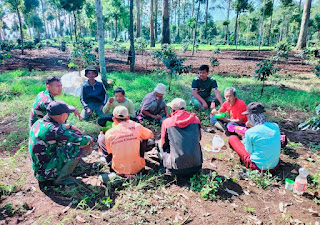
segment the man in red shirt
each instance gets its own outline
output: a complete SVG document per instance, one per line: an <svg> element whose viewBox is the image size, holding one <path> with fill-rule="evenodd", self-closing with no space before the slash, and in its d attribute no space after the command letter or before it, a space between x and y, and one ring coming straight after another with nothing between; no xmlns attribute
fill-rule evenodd
<svg viewBox="0 0 320 225"><path fill-rule="evenodd" d="M230 87L225 89L224 93L225 101L217 112L216 108L212 110L210 117L211 122L217 127L221 126L220 121L214 116L215 114L228 112L230 116L230 118L223 117L219 119L223 122L227 123L227 129L229 125L237 125L244 126L247 121L247 117L245 114L241 114L247 110L247 107L245 103L245 102L237 98L236 92L236 88Z"/></svg>

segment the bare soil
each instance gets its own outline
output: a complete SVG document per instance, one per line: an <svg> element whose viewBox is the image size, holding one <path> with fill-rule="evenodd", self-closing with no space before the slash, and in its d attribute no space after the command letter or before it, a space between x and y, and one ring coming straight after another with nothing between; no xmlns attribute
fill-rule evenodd
<svg viewBox="0 0 320 225"><path fill-rule="evenodd" d="M270 57L275 52L271 51L262 51L259 53L256 51L221 51L220 55L215 54L210 51L197 51L193 56L190 50L184 53L177 51L178 55L181 57L186 58L185 65L192 65L192 72L196 72L200 65L205 64L210 65L210 58L213 56L217 57L220 62L220 65L214 68L214 72L221 75L226 74L232 74L244 76L249 76L253 75L257 64L262 60ZM55 48L47 47L41 50L36 49L32 50L25 50L25 55L21 55L19 50L13 50L11 58L5 61L5 65L0 65L0 72L8 71L20 68L26 68L30 70L53 71L64 71L68 70L68 58L70 54L68 51L63 52ZM295 52L291 51L288 62L277 62L276 66L280 68L280 74L297 74L310 73L312 70L312 66L304 64L300 59L294 57ZM127 65L127 56L125 55L117 54L110 50L105 50L107 71L129 71L129 65ZM158 65L157 61L150 59L151 51L147 51L142 55L136 55L135 72L142 73L147 73L158 68L165 69L161 62Z"/></svg>

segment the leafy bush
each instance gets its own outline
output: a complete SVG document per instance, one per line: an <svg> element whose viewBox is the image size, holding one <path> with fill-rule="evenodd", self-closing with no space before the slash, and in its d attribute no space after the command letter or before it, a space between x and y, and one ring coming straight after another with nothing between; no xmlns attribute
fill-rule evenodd
<svg viewBox="0 0 320 225"><path fill-rule="evenodd" d="M214 67L215 67L219 65L220 64L217 58L216 57L212 57L210 58L210 62L213 68Z"/></svg>
<svg viewBox="0 0 320 225"><path fill-rule="evenodd" d="M280 59L287 60L289 56L290 46L286 41L281 41L280 43L279 41L275 47L276 49L277 55L278 56L274 57L274 60L278 61Z"/></svg>
<svg viewBox="0 0 320 225"><path fill-rule="evenodd" d="M220 54L221 53L221 49L217 48L212 51L214 54Z"/></svg>
<svg viewBox="0 0 320 225"><path fill-rule="evenodd" d="M194 177L190 178L191 188L192 191L199 192L202 198L214 200L216 197L216 191L217 193L219 187L222 182L222 179L218 177L216 172L212 172L212 174L204 174L202 173L193 175L193 176Z"/></svg>
<svg viewBox="0 0 320 225"><path fill-rule="evenodd" d="M24 48L29 50L33 50L31 49L35 48L35 45L33 41L27 41L25 42L24 43Z"/></svg>
<svg viewBox="0 0 320 225"><path fill-rule="evenodd" d="M141 54L143 55L146 49L148 44L147 40L141 37L140 37L136 39L136 48L140 53Z"/></svg>
<svg viewBox="0 0 320 225"><path fill-rule="evenodd" d="M298 127L299 129L304 130L310 129L313 130L317 131L320 130L320 104L318 105L317 105L315 109L316 113L316 116L308 119L304 122L299 124Z"/></svg>
<svg viewBox="0 0 320 225"><path fill-rule="evenodd" d="M184 40L181 45L181 52L185 53L188 49L190 44L190 41L188 40Z"/></svg>
<svg viewBox="0 0 320 225"><path fill-rule="evenodd" d="M61 42L61 51L64 51L62 52L66 51L66 42L67 41L63 40Z"/></svg>
<svg viewBox="0 0 320 225"><path fill-rule="evenodd" d="M320 77L320 65L317 65L314 67L315 71L315 75L318 77Z"/></svg>
<svg viewBox="0 0 320 225"><path fill-rule="evenodd" d="M274 183L275 183L276 178L272 176L272 175L269 171L262 173L261 174L258 170L254 170L252 171L248 171L247 176L248 174L248 178L252 180L260 187L264 189L268 188L269 187Z"/></svg>
<svg viewBox="0 0 320 225"><path fill-rule="evenodd" d="M258 67L255 71L254 77L258 80L262 81L263 83L261 91L261 97L263 93L264 83L267 79L268 77L272 75L276 72L280 70L279 68L274 68L274 65L270 60L266 59L268 60L263 60L263 62L262 63L258 63L257 66Z"/></svg>
<svg viewBox="0 0 320 225"><path fill-rule="evenodd" d="M112 43L112 51L119 54L123 54L123 55L127 54L127 51L125 47L121 45L120 44L120 43L115 41L115 42Z"/></svg>
<svg viewBox="0 0 320 225"><path fill-rule="evenodd" d="M68 65L69 69L73 67L77 69L80 69L81 65L84 68L91 64L95 64L96 62L96 58L95 54L92 53L92 49L93 45L91 41L79 41L81 42L74 43L71 53L70 58L70 62Z"/></svg>
<svg viewBox="0 0 320 225"><path fill-rule="evenodd" d="M163 54L161 50L156 50L156 52L155 50L151 56L152 59L157 61L157 64L159 68L159 62L162 60Z"/></svg>

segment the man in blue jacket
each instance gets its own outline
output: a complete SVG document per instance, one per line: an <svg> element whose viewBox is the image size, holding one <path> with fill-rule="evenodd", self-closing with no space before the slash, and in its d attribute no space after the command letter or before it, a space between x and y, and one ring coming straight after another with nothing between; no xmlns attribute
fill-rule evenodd
<svg viewBox="0 0 320 225"><path fill-rule="evenodd" d="M96 81L95 79L98 75L98 74L97 70L92 66L88 66L85 71L85 76L89 79L83 84L82 88L80 100L84 108L84 110L82 110L81 115L84 120L88 120L94 111L100 117L105 116L105 115L102 111L103 107L106 103L108 98L107 95L106 90L104 86L101 82Z"/></svg>

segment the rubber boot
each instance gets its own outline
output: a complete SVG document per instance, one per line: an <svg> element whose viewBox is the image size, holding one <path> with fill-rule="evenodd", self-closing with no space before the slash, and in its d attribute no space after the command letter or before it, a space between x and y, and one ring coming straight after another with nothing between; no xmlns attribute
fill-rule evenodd
<svg viewBox="0 0 320 225"><path fill-rule="evenodd" d="M60 172L59 176L58 177L54 182L56 185L73 185L80 182L82 180L76 179L74 178L69 175L73 172L79 161L79 159L72 159L64 165Z"/></svg>

